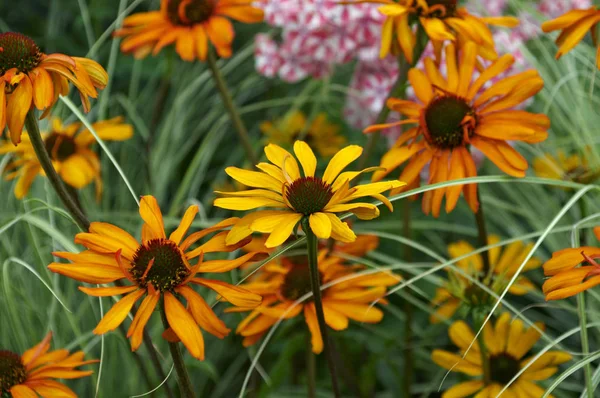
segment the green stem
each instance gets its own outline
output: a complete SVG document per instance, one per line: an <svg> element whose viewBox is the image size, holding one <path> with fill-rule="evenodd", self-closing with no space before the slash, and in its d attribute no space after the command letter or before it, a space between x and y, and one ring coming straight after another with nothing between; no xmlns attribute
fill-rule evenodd
<svg viewBox="0 0 600 398"><path fill-rule="evenodd" d="M195 398L195 394L193 390L192 384L184 362L182 354L178 343L169 342L169 347L174 364L178 377L178 382L179 384L181 397L188 398ZM166 331L170 328L169 323L167 319L164 305L164 301L161 300L160 310L162 322Z"/></svg>
<svg viewBox="0 0 600 398"><path fill-rule="evenodd" d="M311 285L317 318L320 332L326 356L332 383L333 392L335 397L340 397L339 387L336 374L335 363L331 345L328 337L327 328L324 315L322 299L320 287L320 274L318 268L318 243L317 238L310 228L309 220L306 216L302 221L302 228L306 235L307 239L307 257L310 269Z"/></svg>
<svg viewBox="0 0 600 398"><path fill-rule="evenodd" d="M387 98L393 98L404 97L409 69L415 66L421 57L427 44L428 37L425 33L421 25L419 25L416 35L417 39L417 44L413 50L413 61L410 65L402 54L398 58L399 70L399 74L396 81ZM370 156L374 151L381 134L379 131L370 134L362 156L359 162L359 169L364 169L367 165ZM391 111L387 106L387 99L374 122L374 124L381 124L386 121Z"/></svg>
<svg viewBox="0 0 600 398"><path fill-rule="evenodd" d="M25 125L32 145L39 161L48 179L62 202L79 226L85 231L89 230L90 222L69 193L68 189L54 168L50 156L47 151L39 129L38 123L35 115L35 111L32 108L28 113L25 120Z"/></svg>
<svg viewBox="0 0 600 398"><path fill-rule="evenodd" d="M486 345L485 344L484 334L483 332L478 335L477 339L479 344L481 360L482 364L483 372L483 381L485 386L490 385L491 381L490 363ZM485 317L483 319L479 319L475 322L477 329L480 329L483 324Z"/></svg>
<svg viewBox="0 0 600 398"><path fill-rule="evenodd" d="M213 75L216 86L221 96L224 105L230 115L232 123L238 134L246 153L248 160L254 165L258 165L258 159L254 152L248 132L242 120L239 112L233 100L223 76L217 64L214 52L211 47L208 52L207 60L207 64Z"/></svg>
<svg viewBox="0 0 600 398"><path fill-rule="evenodd" d="M403 304L403 308L406 318L404 330L404 396L408 397L412 396L411 392L413 379L414 355L412 341L412 325L414 309L409 301L405 300ZM403 236L408 239L411 239L412 234L411 227L411 208L409 200L404 200L403 217ZM409 264L412 260L412 246L405 245L405 261Z"/></svg>
<svg viewBox="0 0 600 398"><path fill-rule="evenodd" d="M479 203L479 209L475 214L478 231L478 242L480 247L488 246L488 237L483 207L483 203L480 198L479 189L477 191L477 199ZM483 253L483 280L487 280L486 279L491 271L491 264L488 250Z"/></svg>
<svg viewBox="0 0 600 398"><path fill-rule="evenodd" d="M316 398L316 357L312 351L312 348L310 331L307 331L306 336L306 362L307 382L308 380L307 389L308 387L307 396L310 398Z"/></svg>

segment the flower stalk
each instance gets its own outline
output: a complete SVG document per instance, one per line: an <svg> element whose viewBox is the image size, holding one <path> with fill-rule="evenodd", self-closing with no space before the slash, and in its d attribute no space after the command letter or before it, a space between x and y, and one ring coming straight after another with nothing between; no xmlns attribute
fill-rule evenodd
<svg viewBox="0 0 600 398"><path fill-rule="evenodd" d="M320 286L320 277L318 267L318 243L317 238L311 229L309 224L309 220L306 216L302 221L302 228L306 235L307 239L307 257L310 271L311 285L317 318L320 332L331 378L333 391L335 398L340 397L339 387L337 379L335 362L330 342L328 337L327 328L324 315Z"/></svg>
<svg viewBox="0 0 600 398"><path fill-rule="evenodd" d="M25 120L25 125L35 152L46 175L60 199L81 229L85 231L89 230L90 222L82 211L64 183L54 168L51 158L47 151L42 137L39 128L34 109L30 109Z"/></svg>
<svg viewBox="0 0 600 398"><path fill-rule="evenodd" d="M178 344L180 343L168 342L170 351L178 378L178 385L179 383L181 397L188 398L196 398L189 375L187 371L179 345ZM164 304L164 300L161 299L160 309L161 319L165 330L169 330L169 323L166 317L166 313Z"/></svg>
<svg viewBox="0 0 600 398"><path fill-rule="evenodd" d="M224 105L230 115L232 123L245 150L247 158L253 165L258 164L258 159L253 149L248 132L241 118L239 111L236 106L231 95L224 78L217 64L213 48L210 48L207 55L207 64L213 75L216 86L221 96Z"/></svg>

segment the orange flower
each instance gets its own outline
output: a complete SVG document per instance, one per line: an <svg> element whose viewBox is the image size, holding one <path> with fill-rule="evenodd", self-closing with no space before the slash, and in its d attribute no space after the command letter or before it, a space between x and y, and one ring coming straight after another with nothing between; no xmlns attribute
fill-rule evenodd
<svg viewBox="0 0 600 398"><path fill-rule="evenodd" d="M273 262L264 266L249 283L243 286L247 289L263 296L263 304L255 309L233 308L227 309L226 312L252 311L239 325L236 332L244 337L243 345L247 347L254 344L281 318L290 319L302 313L311 334L313 352L320 353L323 348L323 342L319 330L314 302L312 296L302 303L294 305L297 300L311 291L310 271L304 257L283 257L281 262ZM364 269L362 266L345 266L342 259L334 256L326 257L328 251L322 250L319 255L320 284L324 285L340 280L321 291L326 324L334 330L343 330L348 327L350 319L360 322L379 323L383 317L383 311L370 305L375 299L382 303L388 303L384 298L388 286L397 284L402 278L390 272L383 271L352 277L352 274Z"/></svg>
<svg viewBox="0 0 600 398"><path fill-rule="evenodd" d="M102 89L107 85L108 75L104 69L95 61L84 58L71 57L63 54L44 54L32 39L19 33L8 32L0 34L0 135L7 125L11 140L15 145L19 144L26 116L30 109L34 106L40 110L44 110L42 118L46 116L58 99L59 95L67 95L69 90L69 82L73 83L78 90L86 113L90 111L90 102L88 97L96 98L98 94L96 88Z"/></svg>
<svg viewBox="0 0 600 398"><path fill-rule="evenodd" d="M595 33L598 22L600 22L600 10L596 6L586 9L575 9L570 11L555 19L542 23L542 30L547 33L557 30L562 30L555 42L559 47L556 57L556 60L571 50L583 39L588 30L592 33L593 44L597 47L596 60L597 69L600 69L600 47L598 44L597 37Z"/></svg>
<svg viewBox="0 0 600 398"><path fill-rule="evenodd" d="M249 239L232 246L225 245L226 232L220 232L205 243L192 250L191 246L205 236L235 224L237 218L227 219L209 228L194 233L183 239L198 211L197 205L188 208L178 228L167 238L164 228L162 214L154 196L143 196L139 212L144 222L142 229L142 243L120 228L108 223L92 222L88 233L78 233L74 241L89 249L78 254L62 252L53 255L73 261L71 264L53 263L48 266L50 270L82 282L97 284L105 284L126 278L133 284L129 286L90 288L84 287L78 288L88 295L100 297L127 294L107 312L94 330L94 334L103 334L116 328L123 322L136 302L145 296L126 335L131 338L131 346L134 351L141 345L144 328L160 299L164 299L164 309L170 328L163 336L171 341L181 341L195 358L204 360L204 341L198 326L221 339L230 331L206 303L203 298L190 287L189 283L201 285L215 291L226 301L245 308L258 306L261 302L261 296L221 281L198 277L198 273L223 273L238 267L253 259L258 253L252 252L233 260L222 260L202 261L205 253L232 252L247 243ZM181 297L187 301L187 309L181 302ZM189 262L198 257L196 266Z"/></svg>
<svg viewBox="0 0 600 398"><path fill-rule="evenodd" d="M75 368L100 361L94 360L83 361L84 353L80 351L70 355L68 350L62 349L49 352L52 333L48 333L42 342L26 351L22 356L7 350L0 350L0 397L28 398L40 396L47 397L73 397L77 396L70 388L54 379L76 379L91 375L93 371L82 371Z"/></svg>
<svg viewBox="0 0 600 398"><path fill-rule="evenodd" d="M458 0L353 0L345 3L371 3L382 4L378 9L386 18L382 30L382 41L380 53L381 58L386 57L390 52L397 56L400 49L409 63L417 62L412 58L417 38L411 25L413 21L418 21L433 44L437 59L440 57L444 42L449 40L461 47L468 42L476 42L478 54L489 61L497 58L493 37L488 25L515 27L520 23L516 17L480 17L470 14L466 8L458 7Z"/></svg>
<svg viewBox="0 0 600 398"><path fill-rule="evenodd" d="M380 167L386 169L373 173L373 181L378 181L400 165L409 160L399 179L408 183L404 188L418 186L420 171L430 163L429 184L476 176L478 172L468 146L472 145L477 148L504 172L515 177L524 177L528 162L506 141L513 140L535 143L546 139L550 122L547 116L512 109L540 91L544 84L537 71L531 70L501 79L482 92L485 83L507 70L514 62L513 55L504 55L496 60L474 80L473 76L476 63L477 49L475 43L466 43L459 59L454 44L446 46L447 78L443 77L431 57L424 60L425 72L415 68L409 70L408 77L417 97L417 102L392 98L388 100L387 106L408 118L399 122L372 126L366 129L366 133L402 124L412 124L416 125L403 133L389 151L383 156ZM476 212L478 208L476 184L467 184L438 189L424 193L422 205L424 212L439 217L442 200L446 196L446 213L454 209L462 191L472 211Z"/></svg>
<svg viewBox="0 0 600 398"><path fill-rule="evenodd" d="M570 248L564 249L553 253L552 258L543 265L544 272L546 276L551 276L543 284L542 289L547 301L568 298L593 287L600 284L600 265L594 260L600 257L600 248L587 246L586 247ZM600 240L600 227L595 227L594 232L597 239ZM577 267L581 262L586 262L590 264L585 266Z"/></svg>
<svg viewBox="0 0 600 398"><path fill-rule="evenodd" d="M202 60L206 59L209 46L209 42L213 44L221 57L230 57L232 53L231 47L235 33L232 23L226 17L245 23L255 23L263 21L263 11L252 6L253 0L161 0L161 10L135 14L125 18L122 29L116 31L115 36L126 37L121 44L121 50L125 53L134 53L135 58L143 58L151 52L154 56L164 47L174 43L177 52L184 61Z"/></svg>

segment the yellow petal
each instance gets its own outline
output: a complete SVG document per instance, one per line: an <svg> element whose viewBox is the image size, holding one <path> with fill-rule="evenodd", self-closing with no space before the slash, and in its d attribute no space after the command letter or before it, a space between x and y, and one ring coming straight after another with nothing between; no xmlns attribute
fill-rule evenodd
<svg viewBox="0 0 600 398"><path fill-rule="evenodd" d="M355 145L351 145L344 148L334 155L330 161L324 173L323 177L323 181L329 184L333 184L335 180L343 169L351 163L360 157L363 151L362 147Z"/></svg>
<svg viewBox="0 0 600 398"><path fill-rule="evenodd" d="M332 228L331 222L328 216L324 213L315 213L310 215L309 220L310 228L317 237L321 239L327 239L331 236Z"/></svg>
<svg viewBox="0 0 600 398"><path fill-rule="evenodd" d="M153 239L165 239L166 237L162 215L160 208L155 198L151 195L147 195L142 197L139 211L142 218L146 224L150 229L151 234Z"/></svg>
<svg viewBox="0 0 600 398"><path fill-rule="evenodd" d="M304 177L313 177L316 169L317 164L317 160L313 152L309 146L303 141L296 141L294 144L294 152L301 164L304 172Z"/></svg>
<svg viewBox="0 0 600 398"><path fill-rule="evenodd" d="M169 325L184 345L188 350L192 356L200 360L204 360L204 342L203 337L198 326L191 315L173 294L169 292L164 292L164 302L166 317Z"/></svg>

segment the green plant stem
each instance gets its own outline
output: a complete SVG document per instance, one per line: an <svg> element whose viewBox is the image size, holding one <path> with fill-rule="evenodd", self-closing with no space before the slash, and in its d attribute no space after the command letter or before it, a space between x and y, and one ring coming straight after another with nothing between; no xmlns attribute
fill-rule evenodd
<svg viewBox="0 0 600 398"><path fill-rule="evenodd" d="M189 375L187 371L179 345L176 343L169 342L169 347L174 364L178 377L181 397L188 398L195 398L195 395ZM161 300L160 311L163 324L166 331L170 327L167 319L163 300Z"/></svg>
<svg viewBox="0 0 600 398"><path fill-rule="evenodd" d="M479 344L479 346L481 359L483 372L483 381L485 386L490 385L491 381L490 363L487 348L485 344L484 334L483 332L478 335L477 339ZM477 329L480 329L485 319L485 315L481 319L477 319L476 324Z"/></svg>
<svg viewBox="0 0 600 398"><path fill-rule="evenodd" d="M428 37L420 24L416 32L417 43L413 51L413 61L410 65L402 54L398 56L399 74L396 81L387 98L393 98L404 97L409 69L415 66L421 57L427 44ZM359 163L359 169L364 169L367 165L369 159L375 148L380 137L381 133L379 131L369 134L365 149ZM374 124L381 124L386 121L391 111L387 106L387 99L375 120Z"/></svg>
<svg viewBox="0 0 600 398"><path fill-rule="evenodd" d="M412 383L413 379L414 357L412 338L412 325L414 309L410 302L404 299L403 308L406 318L404 330L404 396L409 397L411 396ZM412 234L411 227L411 211L410 200L405 199L403 205L403 236L407 239L411 239ZM412 247L407 245L404 246L405 251L404 256L407 263L412 262Z"/></svg>
<svg viewBox="0 0 600 398"><path fill-rule="evenodd" d="M332 383L333 392L335 397L340 397L339 387L336 374L335 363L331 345L328 337L327 328L324 315L320 286L320 274L318 268L318 243L317 238L310 228L308 217L305 217L302 221L302 228L306 235L307 239L307 257L310 269L311 285L317 318L324 349L326 356Z"/></svg>
<svg viewBox="0 0 600 398"><path fill-rule="evenodd" d="M25 125L27 129L29 137L37 157L48 179L64 205L82 230L86 231L89 229L90 223L73 198L69 193L68 189L53 167L52 161L43 141L35 114L35 112L32 108L28 113L25 120Z"/></svg>
<svg viewBox="0 0 600 398"><path fill-rule="evenodd" d="M249 161L254 165L258 165L258 159L254 152L248 132L242 120L239 112L234 102L221 72L217 64L214 52L212 48L209 48L207 58L207 64L213 75L216 86L221 96L224 105L230 115L233 126L237 132L245 151Z"/></svg>
<svg viewBox="0 0 600 398"><path fill-rule="evenodd" d="M478 232L478 242L480 247L488 246L488 237L484 213L483 205L478 188L477 193L477 199L479 204L479 208L475 215ZM489 254L489 251L485 251L482 256L483 258L483 280L487 279L491 271L491 266Z"/></svg>
<svg viewBox="0 0 600 398"><path fill-rule="evenodd" d="M310 331L308 330L306 334L306 359L307 385L307 396L310 398L316 398L316 356L312 351L312 347Z"/></svg>

